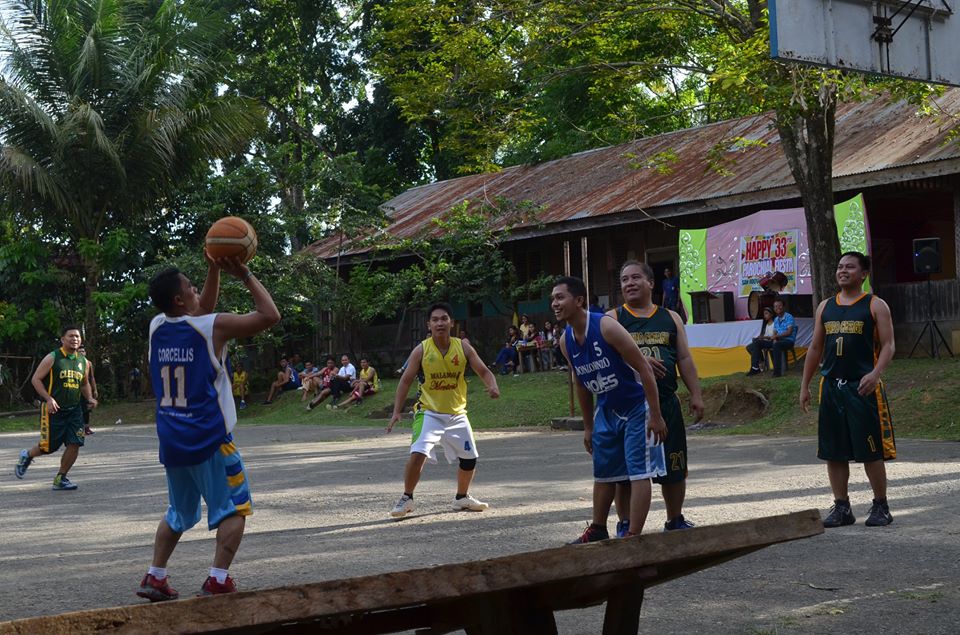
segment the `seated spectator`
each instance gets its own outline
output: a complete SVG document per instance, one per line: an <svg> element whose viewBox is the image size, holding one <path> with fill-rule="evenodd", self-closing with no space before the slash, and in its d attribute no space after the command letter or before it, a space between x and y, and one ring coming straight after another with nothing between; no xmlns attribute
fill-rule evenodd
<svg viewBox="0 0 960 635"><path fill-rule="evenodd" d="M298 374L302 374L305 369L305 364L301 360L301 356L298 354L294 354L291 359L290 362L294 369Z"/></svg>
<svg viewBox="0 0 960 635"><path fill-rule="evenodd" d="M358 404L362 402L363 397L375 394L380 391L380 380L376 369L369 365L369 360L365 357L361 357L360 362L360 369L358 378L353 383L353 389L350 395L342 402L333 406L335 408L341 408L353 403Z"/></svg>
<svg viewBox="0 0 960 635"><path fill-rule="evenodd" d="M520 316L519 334L522 341L528 343L533 341L536 334L536 326L530 321L528 316L524 314Z"/></svg>
<svg viewBox="0 0 960 635"><path fill-rule="evenodd" d="M238 401L238 409L245 409L247 405L245 399L248 393L248 374L240 365L236 359L234 362L234 370L232 374L232 389L233 395Z"/></svg>
<svg viewBox="0 0 960 635"><path fill-rule="evenodd" d="M333 356L327 356L324 368L320 370L316 378L319 391L314 399L310 401L306 408L308 412L324 401L332 392L331 386L333 379L337 376L338 370L335 360Z"/></svg>
<svg viewBox="0 0 960 635"><path fill-rule="evenodd" d="M785 311L785 306L783 300L775 300L774 305L773 334L769 340L757 338L753 343L754 347L752 353L751 368L747 375L751 376L761 373L760 368L766 350L772 350L773 366L773 377L781 377L784 352L794 346L796 334L796 325L793 316Z"/></svg>
<svg viewBox="0 0 960 635"><path fill-rule="evenodd" d="M319 377L320 371L311 361L304 362L304 369L300 374L302 392L301 403L313 394L319 391L320 381Z"/></svg>
<svg viewBox="0 0 960 635"><path fill-rule="evenodd" d="M507 331L507 338L502 348L499 352L492 366L494 368L500 365L500 374L505 375L511 372L515 374L518 360L517 344L520 340L520 334L518 328L511 325Z"/></svg>
<svg viewBox="0 0 960 635"><path fill-rule="evenodd" d="M341 358L341 365L336 376L331 379L331 395L334 400L338 399L342 395L352 391L353 382L357 379L357 372L355 366L351 363L348 355L344 354Z"/></svg>
<svg viewBox="0 0 960 635"><path fill-rule="evenodd" d="M557 344L555 338L553 325L550 320L546 320L542 329L537 336L541 370L552 370L555 366L555 355L554 350Z"/></svg>
<svg viewBox="0 0 960 635"><path fill-rule="evenodd" d="M141 371L136 365L129 371L130 394L135 399L140 399L141 377Z"/></svg>
<svg viewBox="0 0 960 635"><path fill-rule="evenodd" d="M567 370L566 362L559 345L560 339L564 332L565 326L559 322L553 325L554 339L554 360L555 366L558 370L565 371Z"/></svg>
<svg viewBox="0 0 960 635"><path fill-rule="evenodd" d="M280 363L281 371L277 373L277 378L271 385L267 398L262 405L271 405L274 399L284 392L293 390L297 390L300 386L300 381L298 373L286 358L281 358Z"/></svg>
<svg viewBox="0 0 960 635"><path fill-rule="evenodd" d="M752 342L745 347L750 356L752 361L755 351L758 347L758 341L772 341L774 330L773 324L774 312L772 307L764 307L762 314L762 322L759 335L753 338Z"/></svg>

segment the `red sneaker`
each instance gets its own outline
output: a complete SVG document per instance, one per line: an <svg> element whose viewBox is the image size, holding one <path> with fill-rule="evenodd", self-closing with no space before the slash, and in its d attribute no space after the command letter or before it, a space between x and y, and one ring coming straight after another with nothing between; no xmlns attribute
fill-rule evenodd
<svg viewBox="0 0 960 635"><path fill-rule="evenodd" d="M142 581L139 589L135 595L142 597L154 602L173 600L179 598L179 593L169 585L169 576L159 580L150 574L147 574Z"/></svg>
<svg viewBox="0 0 960 635"><path fill-rule="evenodd" d="M237 592L237 588L233 579L228 576L222 584L217 581L215 577L209 576L205 581L201 589L201 596L207 596Z"/></svg>

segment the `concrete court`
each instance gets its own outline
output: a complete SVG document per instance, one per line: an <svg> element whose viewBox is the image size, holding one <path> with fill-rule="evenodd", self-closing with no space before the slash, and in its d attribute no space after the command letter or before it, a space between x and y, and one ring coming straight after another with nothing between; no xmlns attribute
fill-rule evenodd
<svg viewBox="0 0 960 635"><path fill-rule="evenodd" d="M398 523L387 518L387 511L401 491L401 469L407 453L408 430L385 436L379 428L352 429L302 426L242 426L236 435L251 477L256 512L231 573L244 591L484 558L557 546L578 535L589 518L590 464L579 433L542 430L483 431L477 434L481 458L473 493L493 505L487 513L450 512L455 471L445 463L427 466L417 496L416 514ZM960 630L960 443L900 440L899 460L888 464L893 525L884 529L863 526L871 495L861 468L852 469L851 494L858 523L814 538L776 546L647 591L640 631L651 633L859 633L948 634ZM0 434L0 620L141 602L132 594L149 563L153 534L165 506L166 489L152 426L101 427L89 440L70 476L81 488L74 492L50 491L59 458L40 457L20 482L12 474L19 449L35 442L35 433ZM715 437L691 435L687 517L699 524L711 524L818 507L825 512L831 501L823 465L814 458L814 438ZM173 582L183 595L195 594L207 574L213 551L213 535L202 525L187 533L169 564ZM558 613L562 633L599 633L603 608ZM658 531L665 517L657 487L646 531Z"/></svg>

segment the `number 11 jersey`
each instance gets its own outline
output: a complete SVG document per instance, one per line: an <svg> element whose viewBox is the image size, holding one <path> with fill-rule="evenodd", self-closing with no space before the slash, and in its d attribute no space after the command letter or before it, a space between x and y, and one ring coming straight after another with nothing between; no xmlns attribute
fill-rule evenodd
<svg viewBox="0 0 960 635"><path fill-rule="evenodd" d="M206 460L229 438L237 419L223 352L219 357L214 350L213 329L217 314L194 316L170 317L160 313L151 321L149 335L149 358L152 388L157 400L156 416L157 432L160 443L160 462L169 467L196 465Z"/></svg>

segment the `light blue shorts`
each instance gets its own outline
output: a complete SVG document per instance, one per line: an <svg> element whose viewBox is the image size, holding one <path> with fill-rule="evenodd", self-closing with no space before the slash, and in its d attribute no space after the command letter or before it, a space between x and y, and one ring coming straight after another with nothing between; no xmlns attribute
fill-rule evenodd
<svg viewBox="0 0 960 635"><path fill-rule="evenodd" d="M252 514L252 504L247 478L240 453L233 442L229 441L221 445L217 452L202 463L190 466L166 468L169 504L165 517L167 523L174 532L181 533L196 525L201 519L201 497L207 506L208 529L213 530L225 519L234 515L246 516Z"/></svg>
<svg viewBox="0 0 960 635"><path fill-rule="evenodd" d="M594 476L596 482L611 482L648 479L666 474L665 458L662 444L653 443L647 432L647 410L645 401L640 401L629 411L622 413L609 408L596 408L594 415L594 426L592 434Z"/></svg>

